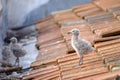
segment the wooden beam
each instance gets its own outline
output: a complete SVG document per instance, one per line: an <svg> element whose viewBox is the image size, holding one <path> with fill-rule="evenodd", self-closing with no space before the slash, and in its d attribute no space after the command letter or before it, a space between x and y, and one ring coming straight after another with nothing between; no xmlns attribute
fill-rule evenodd
<svg viewBox="0 0 120 80"><path fill-rule="evenodd" d="M23 68L21 67L12 67L14 68L9 68L0 70L0 73L12 72L17 71L19 71Z"/></svg>

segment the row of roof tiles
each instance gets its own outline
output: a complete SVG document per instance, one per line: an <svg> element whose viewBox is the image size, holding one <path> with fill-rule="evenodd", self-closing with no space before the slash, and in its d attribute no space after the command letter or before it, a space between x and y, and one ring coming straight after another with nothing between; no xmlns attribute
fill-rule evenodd
<svg viewBox="0 0 120 80"><path fill-rule="evenodd" d="M23 80L33 79L34 80L114 80L119 74L120 76L120 67L119 65L120 61L119 56L120 58L120 26L119 28L120 22L119 24L120 16L119 18L120 12L120 0L115 0L117 1L111 0L93 0L93 3L86 4L78 6L75 6L71 9L52 13L52 16L42 19L36 22L36 27L39 32L38 40L37 45L39 49L39 54L36 61L31 64L32 67L34 67L33 69L29 71L29 74L24 76ZM83 65L77 67L77 63L79 59L74 50L71 46L70 42L71 36L69 36L65 33L74 28L78 28L81 32L80 36L85 39L91 42L94 47L95 47L95 51L85 55L84 54Z"/></svg>

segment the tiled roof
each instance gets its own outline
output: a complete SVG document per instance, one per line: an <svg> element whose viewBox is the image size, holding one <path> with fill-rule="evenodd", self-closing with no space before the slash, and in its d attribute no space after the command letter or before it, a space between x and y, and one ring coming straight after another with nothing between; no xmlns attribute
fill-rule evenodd
<svg viewBox="0 0 120 80"><path fill-rule="evenodd" d="M39 49L39 54L36 60L36 61L31 64L31 67L35 67L33 69L29 71L29 74L24 76L23 80L33 79L34 80L115 80L116 76L120 76L120 27L120 21L119 23L120 17L120 0L93 0L93 3L86 4L78 6L75 6L71 9L52 13L51 16L40 20L36 22L36 27L39 32L38 40L37 41L37 45ZM79 59L77 55L72 47L70 42L71 36L66 33L73 28L77 28L79 29L81 33L81 37L91 42L95 49L96 50L88 54L85 54L83 60L83 64L79 66L77 66L78 61Z"/></svg>

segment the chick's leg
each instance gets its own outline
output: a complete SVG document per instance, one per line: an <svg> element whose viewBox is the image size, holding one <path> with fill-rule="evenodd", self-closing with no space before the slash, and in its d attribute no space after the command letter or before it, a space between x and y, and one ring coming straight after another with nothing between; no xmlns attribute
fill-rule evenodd
<svg viewBox="0 0 120 80"><path fill-rule="evenodd" d="M17 58L17 61L18 65L17 65L19 68L19 58Z"/></svg>
<svg viewBox="0 0 120 80"><path fill-rule="evenodd" d="M14 66L16 66L17 62L17 58L16 58Z"/></svg>
<svg viewBox="0 0 120 80"><path fill-rule="evenodd" d="M19 66L19 58L17 57L14 65L17 66Z"/></svg>
<svg viewBox="0 0 120 80"><path fill-rule="evenodd" d="M80 54L79 59L78 65L84 64L83 63L83 56L84 55Z"/></svg>

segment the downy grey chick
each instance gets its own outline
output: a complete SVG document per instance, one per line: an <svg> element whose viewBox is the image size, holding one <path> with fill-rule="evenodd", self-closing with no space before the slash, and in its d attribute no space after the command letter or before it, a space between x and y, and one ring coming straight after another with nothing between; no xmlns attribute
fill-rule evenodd
<svg viewBox="0 0 120 80"><path fill-rule="evenodd" d="M12 56L11 55L13 54L11 50L11 47L8 45L4 46L3 45L2 54L2 58L3 62L2 66L4 66L4 67L8 65L12 66L11 60ZM6 64L6 65L5 66L5 64Z"/></svg>
<svg viewBox="0 0 120 80"><path fill-rule="evenodd" d="M19 43L18 45L17 39L14 37L13 37L9 40L11 41L10 46L11 44L11 49L13 53L16 58L15 64L15 66L17 62L18 64L19 67L19 57L22 57L26 55L24 54L28 54L27 53L22 47Z"/></svg>
<svg viewBox="0 0 120 80"><path fill-rule="evenodd" d="M80 31L77 29L76 28L72 29L69 33L68 31L68 34L72 34L71 43L72 46L76 52L80 59L79 58L79 62L78 65L83 64L83 54L85 54L94 50L94 49L91 44L90 42L86 41L86 40L79 37Z"/></svg>

